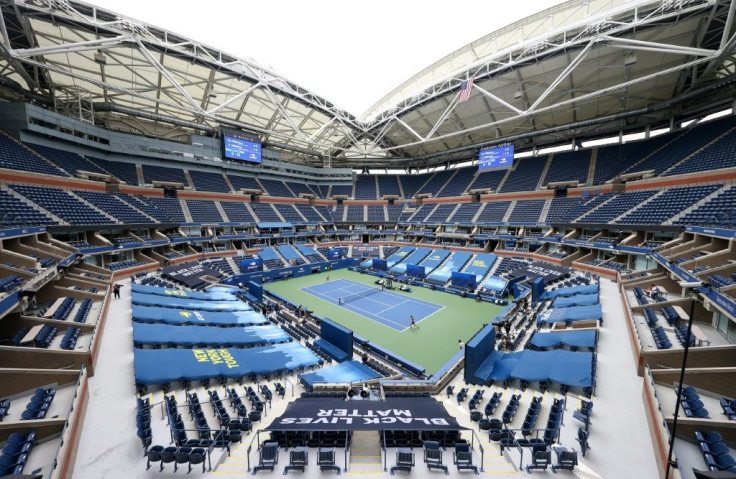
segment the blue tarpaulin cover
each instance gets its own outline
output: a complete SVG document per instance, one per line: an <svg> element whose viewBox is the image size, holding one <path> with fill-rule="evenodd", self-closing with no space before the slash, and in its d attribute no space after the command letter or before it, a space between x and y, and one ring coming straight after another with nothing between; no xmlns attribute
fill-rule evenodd
<svg viewBox="0 0 736 479"><path fill-rule="evenodd" d="M164 384L182 380L203 380L218 377L237 378L254 374L269 374L280 371L292 370L317 364L321 361L313 352L296 342L244 349L134 349L134 369L137 382L146 385Z"/></svg>
<svg viewBox="0 0 736 479"><path fill-rule="evenodd" d="M430 280L441 283L446 283L450 279L452 271L459 271L468 261L472 255L472 253L464 251L459 251L453 253L453 254L444 265L442 265L439 269L428 276L428 280Z"/></svg>
<svg viewBox="0 0 736 479"><path fill-rule="evenodd" d="M254 311L222 312L195 311L189 310L179 310L168 308L139 306L134 305L132 309L133 322L150 323L163 323L173 325L188 325L186 324L205 326L244 326L266 324L270 322L261 314Z"/></svg>
<svg viewBox="0 0 736 479"><path fill-rule="evenodd" d="M172 297L167 297L148 294L132 293L132 305L163 307L168 308L202 311L224 312L235 311L252 311L252 308L242 301L201 301L184 298Z"/></svg>
<svg viewBox="0 0 736 479"><path fill-rule="evenodd" d="M581 285L569 287L565 287L550 291L546 291L540 298L544 300L553 299L560 296L572 296L580 294L594 294L599 292L599 284L593 284L591 285Z"/></svg>
<svg viewBox="0 0 736 479"><path fill-rule="evenodd" d="M138 345L170 345L194 347L199 346L217 347L228 346L245 346L270 343L290 342L290 336L280 328L273 325L225 328L213 326L175 326L164 324L154 324L133 322L133 342Z"/></svg>
<svg viewBox="0 0 736 479"><path fill-rule="evenodd" d="M566 297L558 297L554 300L553 305L554 308L574 306L594 305L599 303L599 297L597 293L595 294L579 294L574 296Z"/></svg>
<svg viewBox="0 0 736 479"><path fill-rule="evenodd" d="M576 306L564 308L556 308L548 310L539 315L537 319L538 324L543 323L552 323L569 321L590 320L598 320L602 319L602 308L600 304L595 305L585 306Z"/></svg>
<svg viewBox="0 0 736 479"><path fill-rule="evenodd" d="M507 281L500 277L496 276L492 276L483 284L483 288L490 290L501 292L505 290L507 285Z"/></svg>
<svg viewBox="0 0 736 479"><path fill-rule="evenodd" d="M135 293L154 295L177 298L184 298L192 300L207 301L237 301L238 299L234 294L220 291L206 292L199 292L176 289L156 287L157 286L142 285L133 283L130 290Z"/></svg>
<svg viewBox="0 0 736 479"><path fill-rule="evenodd" d="M595 346L596 340L596 331L592 330L587 330L583 331L547 332L549 333L538 332L531 337L530 345L540 348L556 348L562 345L574 347L586 347L591 348Z"/></svg>
<svg viewBox="0 0 736 479"><path fill-rule="evenodd" d="M360 362L351 360L340 363L333 366L326 367L311 373L300 374L299 377L308 388L312 388L315 383L325 382L328 383L347 383L372 379L380 377L378 373Z"/></svg>
<svg viewBox="0 0 736 479"><path fill-rule="evenodd" d="M530 381L551 381L574 387L592 387L592 370L593 352L573 352L565 350L542 351L523 350L525 351L504 354L496 351L489 358L492 363L492 369L489 378L495 381L504 381L509 378Z"/></svg>

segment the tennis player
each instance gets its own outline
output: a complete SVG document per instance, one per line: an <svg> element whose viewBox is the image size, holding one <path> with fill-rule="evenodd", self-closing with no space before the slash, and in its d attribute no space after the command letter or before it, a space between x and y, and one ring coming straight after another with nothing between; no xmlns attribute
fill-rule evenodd
<svg viewBox="0 0 736 479"><path fill-rule="evenodd" d="M414 327L416 327L418 330L419 328L419 327L416 323L415 319L413 315L410 315L410 329Z"/></svg>

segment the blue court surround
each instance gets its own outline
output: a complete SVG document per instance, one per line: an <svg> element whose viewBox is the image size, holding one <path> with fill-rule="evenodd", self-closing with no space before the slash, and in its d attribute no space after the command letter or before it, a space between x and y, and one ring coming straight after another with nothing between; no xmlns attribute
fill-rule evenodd
<svg viewBox="0 0 736 479"><path fill-rule="evenodd" d="M400 332L409 328L410 315L413 315L417 323L444 308L443 306L389 291L380 291L366 297L352 300L346 304L339 305L339 298L367 291L376 288L344 279L339 279L302 288L301 290L318 298L362 316Z"/></svg>
<svg viewBox="0 0 736 479"><path fill-rule="evenodd" d="M357 361L347 361L333 366L326 367L311 373L300 374L299 379L304 383L307 388L311 389L315 383L347 383L368 380L378 378L381 376L370 368Z"/></svg>

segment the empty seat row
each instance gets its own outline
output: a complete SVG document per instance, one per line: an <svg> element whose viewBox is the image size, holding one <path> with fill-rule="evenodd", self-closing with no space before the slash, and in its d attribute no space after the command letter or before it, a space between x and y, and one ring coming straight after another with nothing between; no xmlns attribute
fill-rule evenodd
<svg viewBox="0 0 736 479"><path fill-rule="evenodd" d="M12 433L8 438L0 456L0 477L11 475L21 476L35 442L36 434L35 432L30 431L24 434L18 433Z"/></svg>
<svg viewBox="0 0 736 479"><path fill-rule="evenodd" d="M706 433L700 431L696 431L695 436L707 467L711 471L724 471L736 474L736 461L732 455L730 450L720 433L713 431Z"/></svg>

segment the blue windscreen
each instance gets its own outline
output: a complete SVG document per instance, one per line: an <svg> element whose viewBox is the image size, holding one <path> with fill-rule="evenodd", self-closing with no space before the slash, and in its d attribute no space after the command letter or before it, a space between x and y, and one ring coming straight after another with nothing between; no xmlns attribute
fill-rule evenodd
<svg viewBox="0 0 736 479"><path fill-rule="evenodd" d="M419 278L424 278L425 274L425 268L426 267L412 264L406 264L406 275L409 276Z"/></svg>
<svg viewBox="0 0 736 479"><path fill-rule="evenodd" d="M371 265L372 269L380 271L386 271L387 269L387 263L385 259L375 258L374 258Z"/></svg>
<svg viewBox="0 0 736 479"><path fill-rule="evenodd" d="M262 301L263 291L262 284L254 281L248 281L248 290L249 294L255 298L258 302Z"/></svg>
<svg viewBox="0 0 736 479"><path fill-rule="evenodd" d="M477 371L495 349L495 329L492 323L482 329L472 338L468 342L465 347L464 377L466 382L478 384L474 379Z"/></svg>
<svg viewBox="0 0 736 479"><path fill-rule="evenodd" d="M255 272L263 270L263 260L260 258L252 258L241 261L240 267L241 273L248 273Z"/></svg>
<svg viewBox="0 0 736 479"><path fill-rule="evenodd" d="M352 355L353 347L353 332L350 330L327 319L323 318L321 321L321 338L327 341L341 350Z"/></svg>
<svg viewBox="0 0 736 479"><path fill-rule="evenodd" d="M451 283L455 286L466 289L469 288L475 288L476 284L476 277L474 274L459 272L452 272L451 277Z"/></svg>

